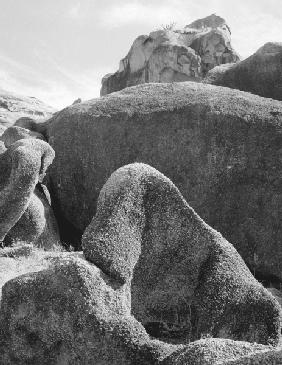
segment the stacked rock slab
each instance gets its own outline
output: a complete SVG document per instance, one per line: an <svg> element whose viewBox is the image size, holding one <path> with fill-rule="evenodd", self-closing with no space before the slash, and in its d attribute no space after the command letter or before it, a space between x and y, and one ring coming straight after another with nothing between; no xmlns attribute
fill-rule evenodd
<svg viewBox="0 0 282 365"><path fill-rule="evenodd" d="M173 183L158 171L145 164L132 164L121 168L112 174L100 193L96 215L84 233L82 240L85 257L121 284L131 283L131 312L153 336L183 343L207 336L228 338L266 344L278 342L280 333L279 304L254 278L235 248L218 233L206 224L187 203Z"/></svg>
<svg viewBox="0 0 282 365"><path fill-rule="evenodd" d="M231 46L230 30L224 19L214 14L187 25L183 30L174 30L173 27L164 27L164 29L152 32L148 35L139 36L134 42L127 56L120 61L119 69L116 73L106 75L102 80L101 95L105 95L114 91L117 91L129 86L133 86L141 83L156 82L175 82L193 80L191 81L199 80L212 68L223 63L236 62L240 59Z"/></svg>
<svg viewBox="0 0 282 365"><path fill-rule="evenodd" d="M199 83L188 82L169 84L143 84L97 99L72 106L62 111L49 121L47 128L48 141L56 152L56 158L48 171L52 195L63 217L73 227L82 233L90 222L96 211L98 194L112 172L124 165L134 162L144 162L156 168L174 181L187 201L209 225L221 232L226 239L233 244L250 267L262 276L273 275L282 281L281 262L282 257L281 242L282 228L280 212L282 208L282 187L281 144L282 106L281 102L263 98L236 90Z"/></svg>
<svg viewBox="0 0 282 365"><path fill-rule="evenodd" d="M4 245L8 245L14 242L31 243L48 249L59 242L57 226L50 204L50 198L47 189L42 183L44 177L47 169L54 157L54 152L50 145L42 140L34 139L34 135L29 131L19 127L11 127L4 132L3 139L7 150L0 155L0 168L1 172L0 181L0 240ZM28 139L17 139L23 137Z"/></svg>
<svg viewBox="0 0 282 365"><path fill-rule="evenodd" d="M275 99L282 100L282 43L267 43L258 50L255 54L244 60L235 64L217 66L209 72L204 81L216 85L224 86L250 92L261 96Z"/></svg>

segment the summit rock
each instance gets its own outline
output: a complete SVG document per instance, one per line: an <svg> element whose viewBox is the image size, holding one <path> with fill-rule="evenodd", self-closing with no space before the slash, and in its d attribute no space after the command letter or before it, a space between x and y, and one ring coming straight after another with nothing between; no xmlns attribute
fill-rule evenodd
<svg viewBox="0 0 282 365"><path fill-rule="evenodd" d="M120 90L126 87L149 82L168 82L191 81L200 81L207 72L215 66L238 61L239 57L233 49L231 45L231 32L229 27L224 19L214 14L205 18L197 20L190 24L179 30L174 29L174 24L163 26L163 28L152 32L148 35L141 35L134 41L126 57L120 61L119 69L116 73L107 75L103 77L102 82L101 95L105 95L114 91Z"/></svg>

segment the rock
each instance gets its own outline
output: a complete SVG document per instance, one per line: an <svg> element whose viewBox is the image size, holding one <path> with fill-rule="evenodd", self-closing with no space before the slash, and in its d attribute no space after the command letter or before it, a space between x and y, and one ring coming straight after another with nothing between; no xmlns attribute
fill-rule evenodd
<svg viewBox="0 0 282 365"><path fill-rule="evenodd" d="M13 126L15 126L27 129L33 132L39 133L43 135L45 134L45 122L47 118L43 120L40 119L38 120L32 118L26 117L22 117L18 119L17 119ZM53 113L54 116L57 113Z"/></svg>
<svg viewBox="0 0 282 365"><path fill-rule="evenodd" d="M217 67L210 71L204 81L216 85L224 86L250 92L264 97L282 100L282 74L281 70L282 58L282 43L267 43L258 50L255 54L244 60L238 63L227 66L223 65Z"/></svg>
<svg viewBox="0 0 282 365"><path fill-rule="evenodd" d="M105 95L114 91L117 91L129 86L133 86L141 83L156 82L163 82L198 81L212 68L223 63L236 62L240 59L231 46L230 29L223 18L212 15L188 25L182 30L175 30L171 27L165 27L161 30L152 32L148 35L140 35L134 42L129 52L125 58L120 61L119 69L116 73L106 75L102 80L101 95Z"/></svg>
<svg viewBox="0 0 282 365"><path fill-rule="evenodd" d="M16 278L5 284L2 291L0 338L2 339L2 363L8 364L71 364L140 365L158 364L157 360L172 352L174 346L151 340L141 324L136 321L130 314L130 302L129 287L125 285L121 286L103 273L100 269L89 263L78 253L59 258L55 265L46 270Z"/></svg>
<svg viewBox="0 0 282 365"><path fill-rule="evenodd" d="M6 148L3 142L1 140L0 143L0 154L4 153L6 150Z"/></svg>
<svg viewBox="0 0 282 365"><path fill-rule="evenodd" d="M29 138L45 140L44 139L43 135L37 132L34 132L24 128L16 126L14 126L6 129L2 135L0 137L0 141L3 141L4 144L7 149L11 145L18 140L23 139L31 139Z"/></svg>
<svg viewBox="0 0 282 365"><path fill-rule="evenodd" d="M123 284L131 282L131 313L148 329L148 325L154 324L155 329L160 322L164 327L155 337L165 337L183 343L202 338L206 335L261 343L278 342L280 334L280 307L271 295L256 281L235 249L221 235L206 224L187 203L172 182L159 172L148 165L135 163L121 168L113 173L101 191L98 202L97 213L83 234L82 243L85 257L100 268L111 277Z"/></svg>
<svg viewBox="0 0 282 365"><path fill-rule="evenodd" d="M49 141L56 153L56 157L48 172L53 203L63 219L81 235L94 216L99 192L112 172L124 165L134 162L144 162L156 168L174 181L187 201L208 224L221 232L226 239L234 245L251 269L263 276L272 274L282 281L281 262L282 251L280 241L282 226L280 213L282 209L281 154L282 137L281 133L282 113L282 103L235 90L197 83L188 82L169 84L146 84L127 89L103 98L85 102L67 108L51 119L46 127ZM73 237L68 237L69 243Z"/></svg>
<svg viewBox="0 0 282 365"><path fill-rule="evenodd" d="M57 364L147 365L179 365L184 364L183 359L199 359L198 364L207 365L220 364L220 361L240 359L253 354L259 355L275 351L267 346L217 339L208 339L195 342L186 346L169 344L150 338L142 326L130 313L130 297L128 284L121 285L106 275L103 271L86 261L80 253L62 254L54 260L52 265L41 271L20 276L9 281L3 287L0 316L0 362L6 365Z"/></svg>
<svg viewBox="0 0 282 365"><path fill-rule="evenodd" d="M45 248L49 248L58 243L59 239L56 221L54 217L46 191L47 189L42 185L42 181L48 167L51 163L54 157L54 152L50 145L43 141L32 139L21 139L10 145L8 149L0 155L0 169L2 173L0 180L0 241L7 245L17 241L36 244Z"/></svg>
<svg viewBox="0 0 282 365"><path fill-rule="evenodd" d="M58 250L46 251L29 244L17 244L16 246L10 247L6 247L0 250L0 302L1 300L2 292L2 288L6 282L14 278L24 274L40 271L50 266L54 260L56 260L58 256L62 256L64 253Z"/></svg>
<svg viewBox="0 0 282 365"><path fill-rule="evenodd" d="M74 101L72 104L72 105L77 104L82 102L81 98L79 98L75 100Z"/></svg>
<svg viewBox="0 0 282 365"><path fill-rule="evenodd" d="M31 117L36 120L43 120L51 117L55 110L51 107L45 104L39 100L33 97L28 97L9 92L0 88L0 128L6 128L12 125L15 121L21 117Z"/></svg>
<svg viewBox="0 0 282 365"><path fill-rule="evenodd" d="M240 341L235 341L209 338L193 342L181 349L175 351L162 362L162 365L186 365L190 364L197 365L267 365L265 364L277 365L281 364L282 358L282 353L281 349L276 349L272 347L268 347L261 345L248 343Z"/></svg>

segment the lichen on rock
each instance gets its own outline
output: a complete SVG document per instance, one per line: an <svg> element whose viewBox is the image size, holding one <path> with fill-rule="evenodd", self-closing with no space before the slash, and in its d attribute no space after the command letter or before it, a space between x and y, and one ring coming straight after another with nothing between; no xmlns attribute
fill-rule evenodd
<svg viewBox="0 0 282 365"><path fill-rule="evenodd" d="M16 241L35 244L47 248L51 247L59 242L59 238L56 221L49 202L47 189L42 183L47 169L54 157L54 151L49 144L41 140L31 138L15 140L8 133L3 137L8 149L0 155L0 168L2 173L0 179L0 240L6 245ZM12 128L18 131L19 127Z"/></svg>
<svg viewBox="0 0 282 365"><path fill-rule="evenodd" d="M137 163L122 167L113 173L101 191L98 202L97 213L84 233L82 240L85 257L121 284L131 283L132 314L159 338L165 337L181 343L197 339L207 335L261 343L265 344L278 342L280 333L279 306L272 296L256 281L235 249L221 235L206 224L187 203L172 182L158 171L147 165ZM162 323L167 326L157 333Z"/></svg>

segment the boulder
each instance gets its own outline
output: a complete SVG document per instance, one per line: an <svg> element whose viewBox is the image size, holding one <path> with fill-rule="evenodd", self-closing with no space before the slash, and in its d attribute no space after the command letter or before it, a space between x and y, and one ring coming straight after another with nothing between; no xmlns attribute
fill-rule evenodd
<svg viewBox="0 0 282 365"><path fill-rule="evenodd" d="M0 179L0 241L6 245L17 241L35 244L42 247L49 248L58 243L59 239L56 221L52 209L48 200L48 192L46 187L42 183L46 170L54 158L54 152L48 143L43 140L30 139L21 139L10 145L6 151L0 155L0 169L2 173Z"/></svg>
<svg viewBox="0 0 282 365"><path fill-rule="evenodd" d="M54 266L42 271L21 276L6 283L3 288L0 317L0 362L8 365L13 364L29 365L34 364L64 364L145 365L159 364L158 360L172 352L174 346L150 339L144 328L130 314L130 298L128 285L121 285L104 274L101 270L87 262L80 254L71 254L65 257L58 258Z"/></svg>
<svg viewBox="0 0 282 365"><path fill-rule="evenodd" d="M50 120L47 126L48 141L56 152L56 157L48 172L50 183L49 187L59 217L81 235L94 216L99 192L112 172L124 165L134 162L144 162L156 168L174 181L187 201L208 224L223 234L236 248L255 274L265 277L271 274L282 280L281 262L282 252L280 241L282 226L280 214L282 207L281 125L282 121L282 103L236 90L198 83L187 82L170 84L143 84L100 98L74 105L63 110ZM73 237L67 236L70 243Z"/></svg>
<svg viewBox="0 0 282 365"><path fill-rule="evenodd" d="M186 345L173 345L156 340L150 337L142 326L130 313L129 284L122 285L114 279L108 276L100 269L85 260L80 252L70 254L62 254L53 260L53 264L38 272L31 273L17 277L9 281L4 285L0 312L0 364L11 365L64 364L131 365L182 365L193 359L195 364L208 365L217 365L225 363L229 360L237 360L254 354L259 357L276 351L268 346L218 339L205 339Z"/></svg>
<svg viewBox="0 0 282 365"><path fill-rule="evenodd" d="M5 247L2 249L0 249L0 302L2 295L2 288L6 282L14 278L24 274L40 271L50 266L55 259L59 256L63 255L62 249L58 246L51 251L44 250L36 247L30 244L18 244L14 246Z"/></svg>
<svg viewBox="0 0 282 365"><path fill-rule="evenodd" d="M175 351L160 364L165 365L186 365L190 364L197 365L269 365L280 365L282 362L282 352L281 348L268 347L254 343L253 344L245 342L219 339L208 338L192 342L183 348Z"/></svg>
<svg viewBox="0 0 282 365"><path fill-rule="evenodd" d="M148 35L141 35L134 42L129 52L125 58L120 61L119 69L116 73L107 75L103 77L102 82L101 95L105 95L114 91L117 91L129 86L133 86L141 83L156 82L163 82L198 81L212 68L217 65L230 62L237 62L239 57L233 49L231 45L231 33L229 28L224 19L214 14L192 23L181 30L176 30L171 26L167 26L162 29L152 32Z"/></svg>
<svg viewBox="0 0 282 365"><path fill-rule="evenodd" d="M6 148L7 148L13 144L15 142L21 139L31 139L29 138L45 140L44 139L43 135L37 132L33 131L31 131L28 129L16 126L12 126L12 127L7 128L4 132L0 137L0 142L1 140L4 144Z"/></svg>
<svg viewBox="0 0 282 365"><path fill-rule="evenodd" d="M216 85L224 86L250 92L264 97L282 100L282 43L272 43L270 42L261 47L255 54L244 60L235 64L231 64L227 66L223 65L216 67L210 71L204 81Z"/></svg>
<svg viewBox="0 0 282 365"><path fill-rule="evenodd" d="M147 165L134 163L121 168L112 174L100 193L96 215L83 234L82 243L85 257L113 278L122 284L131 282L131 312L154 336L184 343L207 336L228 338L266 344L278 342L280 333L280 307L271 295L254 278L238 253L221 235L206 224L187 203L173 183L158 171Z"/></svg>

